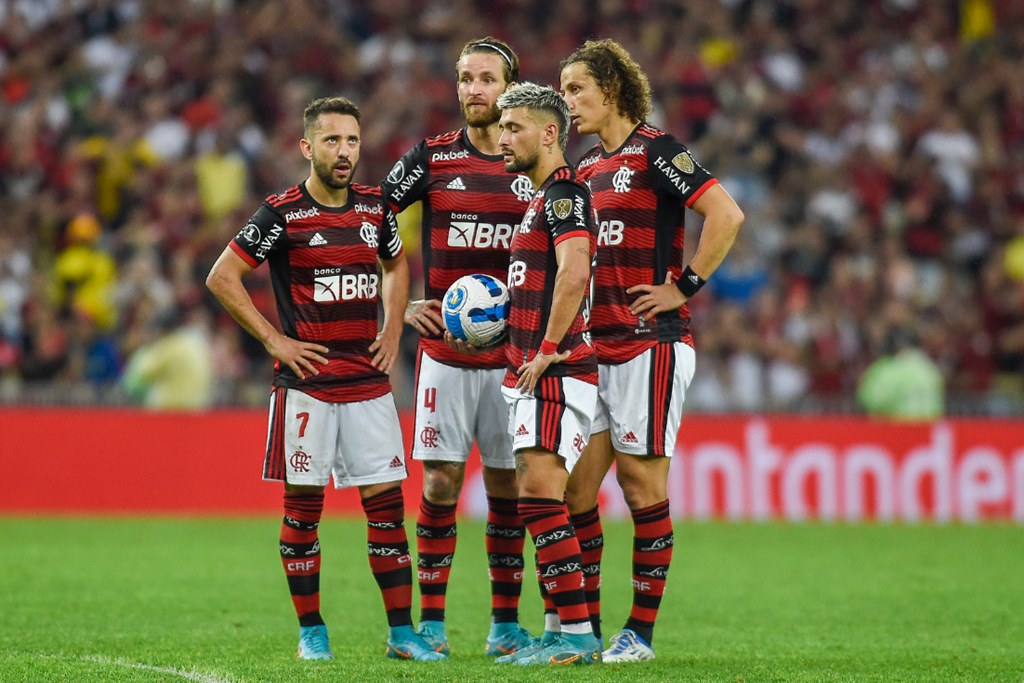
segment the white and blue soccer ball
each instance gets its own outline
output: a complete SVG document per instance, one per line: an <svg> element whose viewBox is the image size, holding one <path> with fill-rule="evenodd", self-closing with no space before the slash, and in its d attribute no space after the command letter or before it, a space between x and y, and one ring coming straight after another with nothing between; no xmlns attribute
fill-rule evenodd
<svg viewBox="0 0 1024 683"><path fill-rule="evenodd" d="M442 307L442 317L446 329L452 336L477 348L483 348L496 345L502 342L506 334L506 327L510 306L507 287L503 282L492 276L484 274L472 274L461 277L454 281L445 294Z"/></svg>

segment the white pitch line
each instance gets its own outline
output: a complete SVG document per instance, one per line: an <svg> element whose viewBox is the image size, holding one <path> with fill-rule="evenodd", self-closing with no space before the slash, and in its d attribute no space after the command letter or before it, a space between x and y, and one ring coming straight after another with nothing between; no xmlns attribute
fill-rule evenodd
<svg viewBox="0 0 1024 683"><path fill-rule="evenodd" d="M134 662L121 659L113 659L99 655L83 656L81 659L98 663L112 665L130 669L145 670L174 675L195 683L233 683L228 679L220 678L210 674L171 667L162 667Z"/></svg>

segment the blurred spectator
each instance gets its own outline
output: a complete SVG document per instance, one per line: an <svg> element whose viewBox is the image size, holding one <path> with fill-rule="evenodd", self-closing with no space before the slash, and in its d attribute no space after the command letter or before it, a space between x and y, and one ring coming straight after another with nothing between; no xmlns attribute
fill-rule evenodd
<svg viewBox="0 0 1024 683"><path fill-rule="evenodd" d="M206 312L202 310L191 311L187 320L180 322L175 314L166 314L158 318L153 325L152 338L138 347L129 358L123 376L123 386L131 398L150 409L193 410L208 408L213 403L214 373L211 339Z"/></svg>
<svg viewBox="0 0 1024 683"><path fill-rule="evenodd" d="M239 150L233 147L231 139L226 132L216 135L212 148L200 155L195 162L196 183L204 219L210 223L215 223L243 205L247 195L248 173L244 157Z"/></svg>
<svg viewBox="0 0 1024 683"><path fill-rule="evenodd" d="M54 264L53 299L59 310L74 311L92 319L101 330L112 330L117 322L117 311L113 297L117 274L115 260L99 244L103 229L95 216L88 214L78 214L68 224L66 230L67 246L58 255Z"/></svg>
<svg viewBox="0 0 1024 683"><path fill-rule="evenodd" d="M919 151L934 161L938 174L945 184L954 202L963 205L971 199L973 188L973 173L979 162L980 150L975 136L963 126L959 113L954 110L946 109L935 127L925 131L918 143Z"/></svg>
<svg viewBox="0 0 1024 683"><path fill-rule="evenodd" d="M918 345L914 335L907 329L895 328L889 331L884 355L870 364L861 377L857 390L858 401L869 415L904 420L923 420L940 418L944 413L944 379L938 366Z"/></svg>

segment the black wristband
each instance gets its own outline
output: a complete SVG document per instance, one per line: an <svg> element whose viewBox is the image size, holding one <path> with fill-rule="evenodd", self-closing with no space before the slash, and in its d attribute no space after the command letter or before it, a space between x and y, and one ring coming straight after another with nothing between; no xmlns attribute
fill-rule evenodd
<svg viewBox="0 0 1024 683"><path fill-rule="evenodd" d="M674 283L677 289L685 296L689 299L697 293L707 282L698 275L687 265L684 269L682 275Z"/></svg>

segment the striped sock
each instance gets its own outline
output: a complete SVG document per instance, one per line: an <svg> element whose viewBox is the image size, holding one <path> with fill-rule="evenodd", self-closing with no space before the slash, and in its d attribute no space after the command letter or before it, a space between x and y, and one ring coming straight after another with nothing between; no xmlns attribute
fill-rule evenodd
<svg viewBox="0 0 1024 683"><path fill-rule="evenodd" d="M600 574L604 543L603 532L598 508L596 505L592 510L570 517L581 549L582 567L584 579L584 588L588 610L594 633L596 637L601 638L600 617Z"/></svg>
<svg viewBox="0 0 1024 683"><path fill-rule="evenodd" d="M625 627L634 630L650 644L653 640L653 631L660 603L665 590L666 580L672 557L674 537L668 499L649 507L632 511L634 526L633 576L632 580L634 594L632 608Z"/></svg>
<svg viewBox="0 0 1024 683"><path fill-rule="evenodd" d="M320 605L319 585L321 558L318 530L324 503L324 496L322 491L317 495L304 495L284 494L284 514L279 541L281 558L293 604L301 626L312 626L324 623L319 611Z"/></svg>
<svg viewBox="0 0 1024 683"><path fill-rule="evenodd" d="M411 625L412 574L408 543L404 527L404 504L401 489L397 487L363 500L362 505L367 519L369 565L381 592L389 627Z"/></svg>
<svg viewBox="0 0 1024 683"><path fill-rule="evenodd" d="M425 498L421 498L416 525L418 565L417 577L420 592L421 612L421 621L444 621L446 594L457 538L456 513L456 505L442 505L431 503Z"/></svg>
<svg viewBox="0 0 1024 683"><path fill-rule="evenodd" d="M541 581L555 605L563 632L572 633L588 633L592 631L583 588L582 564L579 545L569 521L567 510L562 502L555 499L519 498L519 512L534 541L540 566Z"/></svg>
<svg viewBox="0 0 1024 683"><path fill-rule="evenodd" d="M557 622L558 615L555 604L545 586L545 583L541 575L540 560L539 556L535 556L535 572L538 582L540 595L542 600L545 618L546 623L552 619Z"/></svg>
<svg viewBox="0 0 1024 683"><path fill-rule="evenodd" d="M525 542L526 530L518 511L518 500L487 496L488 510L485 542L491 586L491 597L492 619L493 623L518 622L518 609L525 566L523 553Z"/></svg>

